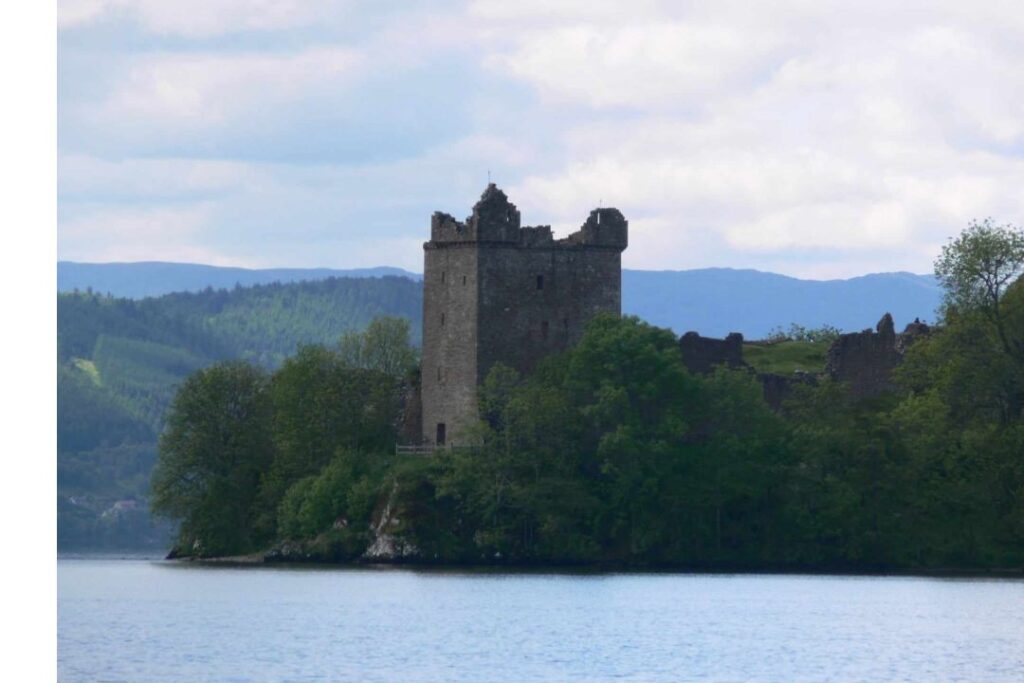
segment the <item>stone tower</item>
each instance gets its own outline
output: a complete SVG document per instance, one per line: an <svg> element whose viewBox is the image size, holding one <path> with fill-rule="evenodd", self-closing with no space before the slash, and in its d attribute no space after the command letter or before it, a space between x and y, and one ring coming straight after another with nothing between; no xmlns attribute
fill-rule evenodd
<svg viewBox="0 0 1024 683"><path fill-rule="evenodd" d="M460 443L461 433L478 419L477 388L493 365L498 361L528 374L542 357L565 349L580 339L586 323L598 312L621 313L621 252L627 247L628 223L616 208L593 209L579 231L555 241L550 226L521 227L519 210L495 184L489 184L464 223L438 211L432 215L430 241L425 243L422 374L423 442L440 445Z"/></svg>

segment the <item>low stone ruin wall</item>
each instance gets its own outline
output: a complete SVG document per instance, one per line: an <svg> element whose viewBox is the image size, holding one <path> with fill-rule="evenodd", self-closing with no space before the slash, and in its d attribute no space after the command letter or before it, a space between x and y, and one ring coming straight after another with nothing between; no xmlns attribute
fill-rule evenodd
<svg viewBox="0 0 1024 683"><path fill-rule="evenodd" d="M930 327L917 320L907 326L903 333L897 335L891 314L886 313L876 326L875 330L867 329L861 332L841 335L833 344L828 353L825 374L833 380L847 384L852 395L856 398L871 398L891 391L896 388L893 383L893 372L902 361L905 351L916 340L929 333Z"/></svg>
<svg viewBox="0 0 1024 683"><path fill-rule="evenodd" d="M702 337L697 332L691 331L683 335L678 342L682 359L685 365L692 374L709 374L716 366L723 365L734 368L740 368L748 366L743 359L743 335L738 333L730 333L724 340Z"/></svg>
<svg viewBox="0 0 1024 683"><path fill-rule="evenodd" d="M777 411L797 386L816 382L826 377L834 381L845 383L854 397L859 399L873 397L894 390L893 372L900 363L906 350L912 343L930 332L930 328L919 320L910 323L902 333L896 334L892 316L887 312L873 330L840 335L828 350L825 370L822 374L796 373L790 376L768 373L757 373L762 384L766 401ZM719 365L753 370L743 359L743 335L733 332L724 339L704 338L696 332L688 332L679 339L679 349L685 365L692 373L706 375Z"/></svg>

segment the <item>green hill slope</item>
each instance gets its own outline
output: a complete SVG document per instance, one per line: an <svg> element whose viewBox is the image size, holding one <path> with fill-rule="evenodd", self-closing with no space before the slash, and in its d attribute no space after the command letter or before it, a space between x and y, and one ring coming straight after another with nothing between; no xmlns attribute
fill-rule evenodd
<svg viewBox="0 0 1024 683"><path fill-rule="evenodd" d="M219 360L243 358L272 369L304 343L334 344L345 331L362 329L377 315L408 317L418 335L422 310L422 288L418 283L402 277L330 278L324 280L176 294L138 300L122 299L88 293L67 293L58 295L58 548L64 550L165 547L168 529L152 524L147 511L148 481L165 412L180 382L192 372Z"/></svg>

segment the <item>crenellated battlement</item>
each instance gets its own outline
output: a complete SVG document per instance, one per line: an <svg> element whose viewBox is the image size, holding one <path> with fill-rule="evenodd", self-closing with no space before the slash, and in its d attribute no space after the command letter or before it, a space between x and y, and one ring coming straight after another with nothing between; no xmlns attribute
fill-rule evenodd
<svg viewBox="0 0 1024 683"><path fill-rule="evenodd" d="M595 246L613 248L624 250L628 245L628 222L619 210L611 207L594 209L590 213L588 218L578 231L557 242L567 246Z"/></svg>
<svg viewBox="0 0 1024 683"><path fill-rule="evenodd" d="M465 223L459 221L449 214L438 211L433 213L431 220L431 243L460 242L473 241L468 238L469 234Z"/></svg>
<svg viewBox="0 0 1024 683"><path fill-rule="evenodd" d="M612 207L593 209L580 229L564 238L555 240L550 225L522 226L520 211L495 184L490 183L473 208L471 215L461 222L445 212L434 212L431 222L431 239L424 248L440 248L474 242L513 245L523 248L565 248L596 247L623 250L628 246L628 222L619 210Z"/></svg>

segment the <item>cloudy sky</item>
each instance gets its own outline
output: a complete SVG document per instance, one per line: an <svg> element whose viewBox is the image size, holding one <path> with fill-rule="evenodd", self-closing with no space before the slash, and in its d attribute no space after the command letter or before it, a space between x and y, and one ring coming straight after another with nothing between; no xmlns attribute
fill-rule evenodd
<svg viewBox="0 0 1024 683"><path fill-rule="evenodd" d="M666 270L716 266L767 270L822 279L893 270L929 272L938 247L975 217L1024 224L1024 15L1016 2L794 1L769 3L572 0L481 0L467 3L316 0L58 0L59 258L83 261L169 260L255 267L394 265L422 271L422 248L434 209L465 216L492 174L531 224L550 224L564 236L598 203L623 209L632 226L626 267Z"/></svg>

